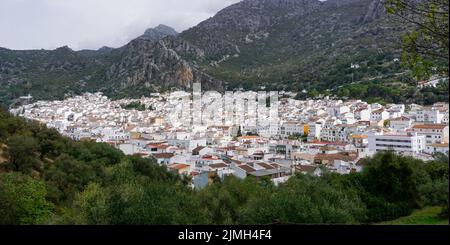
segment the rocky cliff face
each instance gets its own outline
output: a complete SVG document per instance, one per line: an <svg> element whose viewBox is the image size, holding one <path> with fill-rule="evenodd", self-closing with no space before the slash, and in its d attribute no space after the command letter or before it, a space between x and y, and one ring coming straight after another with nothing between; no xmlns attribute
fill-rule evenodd
<svg viewBox="0 0 450 245"><path fill-rule="evenodd" d="M192 83L197 82L202 82L205 87L215 88L219 90L223 89L221 82L208 76L197 69L194 64L188 62L186 59L195 60L200 60L204 59L204 52L184 41L177 39L167 38L154 42L144 39L139 38L129 43L125 48L120 61L112 65L107 71L106 76L108 80L119 82L121 88L125 88L137 86L143 86L147 88L155 88L160 87L169 88L174 87L187 89L192 87Z"/></svg>
<svg viewBox="0 0 450 245"><path fill-rule="evenodd" d="M399 55L401 48L401 37L407 27L399 25L390 19L386 13L381 0L328 0L323 2L316 0L245 0L222 10L213 17L182 33L178 37L196 45L205 51L205 60L201 65L211 75L223 80L231 87L241 86L254 89L262 85L269 86L279 89L291 89L292 84L297 89L305 89L304 85L312 82L323 81L330 83L326 78L330 72L340 69L336 65L337 59L346 59L350 62L369 60L371 56L376 55L381 50L392 55Z"/></svg>
<svg viewBox="0 0 450 245"><path fill-rule="evenodd" d="M193 43L204 49L208 59L219 60L226 56L240 55L240 46L251 42L255 39L259 40L267 38L271 34L267 32L269 28L275 25L285 18L304 15L320 7L322 3L316 0L280 0L276 1L270 0L246 0L219 11L214 17L204 21L195 27L181 33L180 37Z"/></svg>
<svg viewBox="0 0 450 245"><path fill-rule="evenodd" d="M177 34L172 28L162 25L155 28L148 29L145 34L139 37L122 47L116 49L105 47L95 50L88 50L74 51L66 46L53 50L36 50L18 51L0 48L0 104L8 104L19 96L30 93L37 99L47 99L62 98L64 95L86 91L101 91L112 97L121 96L139 96L163 89L175 88L184 89L190 88L194 82L201 82L206 89L224 90L222 82L200 71L195 62L204 60L204 51L181 39L175 38Z"/></svg>
<svg viewBox="0 0 450 245"><path fill-rule="evenodd" d="M386 15L386 10L383 5L382 1L372 1L369 5L362 21L365 23L377 20L378 19L385 15Z"/></svg>
<svg viewBox="0 0 450 245"><path fill-rule="evenodd" d="M324 2L316 0L245 0L219 11L214 17L206 20L194 27L179 34L172 28L162 25L149 29L141 36L122 47L117 49L105 48L94 51L85 50L76 52L65 47L52 51L41 50L27 51L14 51L0 48L0 98L3 102L28 93L47 99L63 95L68 92L103 91L111 96L139 96L155 90L173 88L190 88L193 82L201 82L204 88L218 90L240 88L257 89L263 86L272 89L283 89L301 91L313 84L317 85L322 89L332 88L346 82L350 62L366 62L365 73L361 73L360 78L380 76L380 71L399 72L393 69L384 69L389 63L374 67L369 61L382 52L386 59L377 62L389 62L388 58L400 53L400 37L407 27L398 25L389 19L380 0L328 0Z"/></svg>
<svg viewBox="0 0 450 245"><path fill-rule="evenodd" d="M138 38L143 39L151 41L156 42L166 37L174 37L178 35L178 33L172 28L168 26L160 24L161 25L155 26L157 27L147 29L143 35Z"/></svg>

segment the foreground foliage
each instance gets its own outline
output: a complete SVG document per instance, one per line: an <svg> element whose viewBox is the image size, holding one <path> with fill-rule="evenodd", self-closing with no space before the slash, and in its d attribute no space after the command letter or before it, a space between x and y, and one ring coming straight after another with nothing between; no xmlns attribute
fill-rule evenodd
<svg viewBox="0 0 450 245"><path fill-rule="evenodd" d="M443 219L441 215L442 211L442 207L427 207L420 210L415 210L411 215L404 217L399 218L395 220L383 222L377 224L384 225L448 225L449 223L448 217Z"/></svg>
<svg viewBox="0 0 450 245"><path fill-rule="evenodd" d="M0 144L4 161L0 162L0 224L7 224L267 224L271 223L356 224L386 221L409 215L415 209L430 206L443 206L442 215L448 218L448 156L440 155L435 161L425 162L411 158L399 156L389 152L378 154L364 161L364 172L345 175L326 173L321 178L301 174L292 177L284 184L276 187L267 178L260 181L250 178L242 180L232 177L214 183L200 191L190 189L188 185L189 179L183 178L158 165L152 159L144 159L137 156L126 156L120 151L106 144L73 141L38 123L10 116L0 111Z"/></svg>

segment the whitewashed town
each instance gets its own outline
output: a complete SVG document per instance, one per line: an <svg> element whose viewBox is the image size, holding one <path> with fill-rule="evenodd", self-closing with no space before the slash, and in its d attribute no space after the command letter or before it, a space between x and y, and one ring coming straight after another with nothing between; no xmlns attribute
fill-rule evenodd
<svg viewBox="0 0 450 245"><path fill-rule="evenodd" d="M208 185L213 179L233 175L242 179L248 176L270 179L276 185L284 182L295 173L311 174L318 177L325 171L329 171L344 174L361 171L364 166L362 159L379 151L392 150L399 154L430 161L437 152L448 154L449 146L449 103L437 103L431 106L422 106L414 104L370 104L360 100L351 100L345 101L327 98L319 100L293 100L294 94L280 91L271 107L276 109L277 115L273 117L269 116L264 125L256 124L238 110L232 110L231 118L243 117L241 121L229 120L222 116L228 111L219 109L203 118L199 125L191 123L202 116L181 108L190 107L193 102L186 101L193 93L179 91L164 94L156 93L140 99L111 100L100 93L88 93L58 101L37 101L10 110L13 114L39 121L67 136L76 140L90 140L110 144L121 150L126 154L154 158L158 164L167 166L169 170L192 178L192 188L201 189ZM234 92L235 104L250 104L247 99L258 97L258 92ZM190 115L191 121L186 125L175 111ZM202 99L202 108L207 107L212 100Z"/></svg>

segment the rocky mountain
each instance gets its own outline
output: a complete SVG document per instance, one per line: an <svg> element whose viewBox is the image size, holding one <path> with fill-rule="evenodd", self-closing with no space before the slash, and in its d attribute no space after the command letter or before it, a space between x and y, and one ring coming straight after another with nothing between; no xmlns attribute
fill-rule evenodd
<svg viewBox="0 0 450 245"><path fill-rule="evenodd" d="M106 80L116 83L116 89L115 93L127 93L134 90L139 94L146 90L150 92L160 89L181 88L190 89L193 82L201 82L205 88L219 90L223 90L222 82L209 76L201 71L194 65L186 60L200 60L204 59L204 55L203 51L180 39L167 38L154 42L147 39L138 38L129 43L123 50L119 61L111 65L106 72Z"/></svg>
<svg viewBox="0 0 450 245"><path fill-rule="evenodd" d="M38 99L50 99L84 91L102 91L111 96L116 97L145 95L149 92L174 88L190 88L193 82L201 82L204 88L220 90L241 88L250 89L260 89L263 85L266 89L289 90L307 93L314 90L335 92L344 85L356 82L363 84L374 81L387 85L402 79L404 72L396 60L401 54L401 37L410 27L399 23L388 16L380 0L244 0L220 11L214 16L179 34L172 28L162 25L149 29L142 35L121 48L113 49L107 47L93 51L74 51L66 47L51 51L45 50L17 51L0 49L0 102L4 104L22 95L30 93ZM352 68L351 64L357 64L358 69Z"/></svg>
<svg viewBox="0 0 450 245"><path fill-rule="evenodd" d="M221 11L213 17L182 33L178 37L204 48L208 64L203 64L206 72L227 82L229 87L242 86L249 88L262 85L282 89L288 89L294 86L297 91L312 84L322 83L322 88L327 88L331 85L345 83L343 73L335 80L330 73L338 72L336 65L340 63L346 63L349 69L352 62L366 62L383 52L387 56L384 62L390 62L394 56L399 58L401 49L401 36L408 28L389 18L380 0L330 0L323 2L315 0L245 0Z"/></svg>
<svg viewBox="0 0 450 245"><path fill-rule="evenodd" d="M147 29L144 34L139 38L144 39L151 41L158 41L166 37L174 37L178 35L178 32L177 32L171 27L164 25L161 24L157 26L156 27Z"/></svg>
<svg viewBox="0 0 450 245"><path fill-rule="evenodd" d="M34 50L22 51L0 48L0 83L2 87L0 91L0 104L7 105L22 95L30 93L37 99L54 99L61 98L67 95L76 94L87 91L101 91L112 97L129 96L136 96L174 87L179 88L190 88L193 82L200 82L207 88L223 90L222 82L202 72L184 59L197 60L202 60L203 52L186 42L175 38L177 34L172 28L162 25L149 29L142 35L121 48L114 49L107 47L103 47L97 50L88 50L74 51L66 46L53 50Z"/></svg>
<svg viewBox="0 0 450 245"><path fill-rule="evenodd" d="M281 0L277 1L269 0L246 0L219 11L214 17L204 21L195 27L183 32L180 37L191 42L203 47L208 58L212 60L220 60L227 56L239 55L246 44L256 45L257 40L261 42L270 38L273 30L282 25L283 20L302 16L313 11L323 5L320 1L314 0ZM273 38L282 38L280 35Z"/></svg>

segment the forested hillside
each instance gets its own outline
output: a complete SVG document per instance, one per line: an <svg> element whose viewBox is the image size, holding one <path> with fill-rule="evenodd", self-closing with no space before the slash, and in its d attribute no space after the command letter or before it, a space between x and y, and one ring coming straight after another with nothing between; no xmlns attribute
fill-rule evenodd
<svg viewBox="0 0 450 245"><path fill-rule="evenodd" d="M179 34L166 25L147 30L145 34L116 49L107 48L77 51L64 47L54 50L29 50L23 51L0 48L0 104L9 105L19 97L30 94L37 100L49 100L60 99L66 95L100 91L112 98L148 96L151 92L175 89L191 89L194 82L202 83L203 88L217 91L243 89L262 90L285 90L298 93L298 98L315 97L319 95L338 95L343 98L354 98L387 103L395 102L429 104L439 101L448 101L447 85L440 86L430 91L417 87L417 79L413 77L411 71L402 66L402 37L416 28L413 24L400 22L387 12L381 0L244 0L221 10L214 16Z"/></svg>

